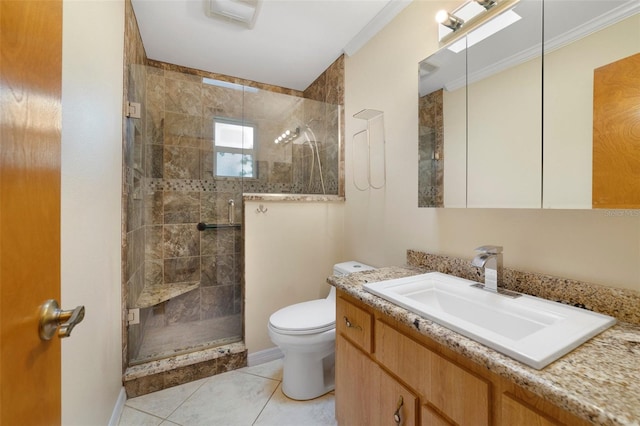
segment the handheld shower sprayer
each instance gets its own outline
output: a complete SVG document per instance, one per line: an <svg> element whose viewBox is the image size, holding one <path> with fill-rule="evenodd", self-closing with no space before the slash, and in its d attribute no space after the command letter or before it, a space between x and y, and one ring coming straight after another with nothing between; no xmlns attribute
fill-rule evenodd
<svg viewBox="0 0 640 426"><path fill-rule="evenodd" d="M280 135L274 139L274 143L283 146L289 143L293 145L308 145L311 150L311 162L309 180L307 191L310 191L313 181L315 163L317 160L319 173L320 182L323 194L327 194L326 193L322 171L322 168L316 135L310 127L309 124L316 120L311 120L309 123L298 126L293 130L287 129Z"/></svg>

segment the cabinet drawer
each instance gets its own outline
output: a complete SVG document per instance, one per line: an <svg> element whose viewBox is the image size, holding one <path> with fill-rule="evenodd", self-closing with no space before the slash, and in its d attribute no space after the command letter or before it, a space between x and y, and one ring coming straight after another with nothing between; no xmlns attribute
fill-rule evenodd
<svg viewBox="0 0 640 426"><path fill-rule="evenodd" d="M379 319L375 324L376 330L375 343L377 360L425 398L426 402L435 407L455 423L462 425L488 425L490 408L490 383L483 379L478 377L439 355L412 339L397 331Z"/></svg>
<svg viewBox="0 0 640 426"><path fill-rule="evenodd" d="M341 297L337 297L336 314L336 329L338 333L344 336L368 353L372 353L372 346L373 318L371 314L365 310L358 307Z"/></svg>

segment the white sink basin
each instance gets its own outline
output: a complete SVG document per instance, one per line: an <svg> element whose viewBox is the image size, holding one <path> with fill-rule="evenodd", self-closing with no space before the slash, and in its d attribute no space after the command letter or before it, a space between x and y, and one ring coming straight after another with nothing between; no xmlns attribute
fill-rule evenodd
<svg viewBox="0 0 640 426"><path fill-rule="evenodd" d="M476 282L436 272L409 277L364 284L366 290L421 316L431 320L537 369L541 369L616 323L616 319L605 315L527 295L513 298L472 287Z"/></svg>

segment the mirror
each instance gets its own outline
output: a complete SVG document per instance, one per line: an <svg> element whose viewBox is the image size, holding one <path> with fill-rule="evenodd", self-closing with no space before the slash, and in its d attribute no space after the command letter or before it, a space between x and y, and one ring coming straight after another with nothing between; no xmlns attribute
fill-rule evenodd
<svg viewBox="0 0 640 426"><path fill-rule="evenodd" d="M617 118L613 127L602 126L597 109L599 102L595 94L601 84L598 76L601 69L638 54L640 50L640 1L550 1L546 0L545 6L544 106L543 208L585 209L594 208L640 208L640 131L631 132L631 128L640 126L640 115L637 108L640 104L640 69L637 64L633 72L617 72L618 76L628 78L624 85L606 90L605 97L614 100L616 92L622 92L636 107L635 125ZM617 142L635 148L635 165L624 164L624 160L632 160L632 154L613 144L603 148L610 154L616 153L616 159L605 159L598 133L613 133L614 127L625 134L613 136ZM635 169L635 176L629 174L612 186L607 183L612 177L630 167ZM624 201L610 203L616 189L625 189ZM583 35L568 43L564 38L570 33ZM603 166L607 169L605 175L597 173ZM615 103L622 107L621 100L616 98Z"/></svg>
<svg viewBox="0 0 640 426"><path fill-rule="evenodd" d="M454 53L446 46L419 64L420 123L419 140L419 207L591 208L592 173L594 86L594 69L640 52L640 4L636 1L617 1L521 0L511 9L522 18L487 38L471 46L472 31L461 38L466 48ZM628 130L629 138L638 138L638 134ZM631 83L639 91L640 84Z"/></svg>

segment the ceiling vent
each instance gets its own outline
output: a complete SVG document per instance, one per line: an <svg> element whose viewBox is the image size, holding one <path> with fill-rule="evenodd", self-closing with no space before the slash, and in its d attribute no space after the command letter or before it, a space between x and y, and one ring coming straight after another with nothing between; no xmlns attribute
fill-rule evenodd
<svg viewBox="0 0 640 426"><path fill-rule="evenodd" d="M249 29L253 29L261 4L261 0L204 0L205 14L212 18L225 20L245 27Z"/></svg>

